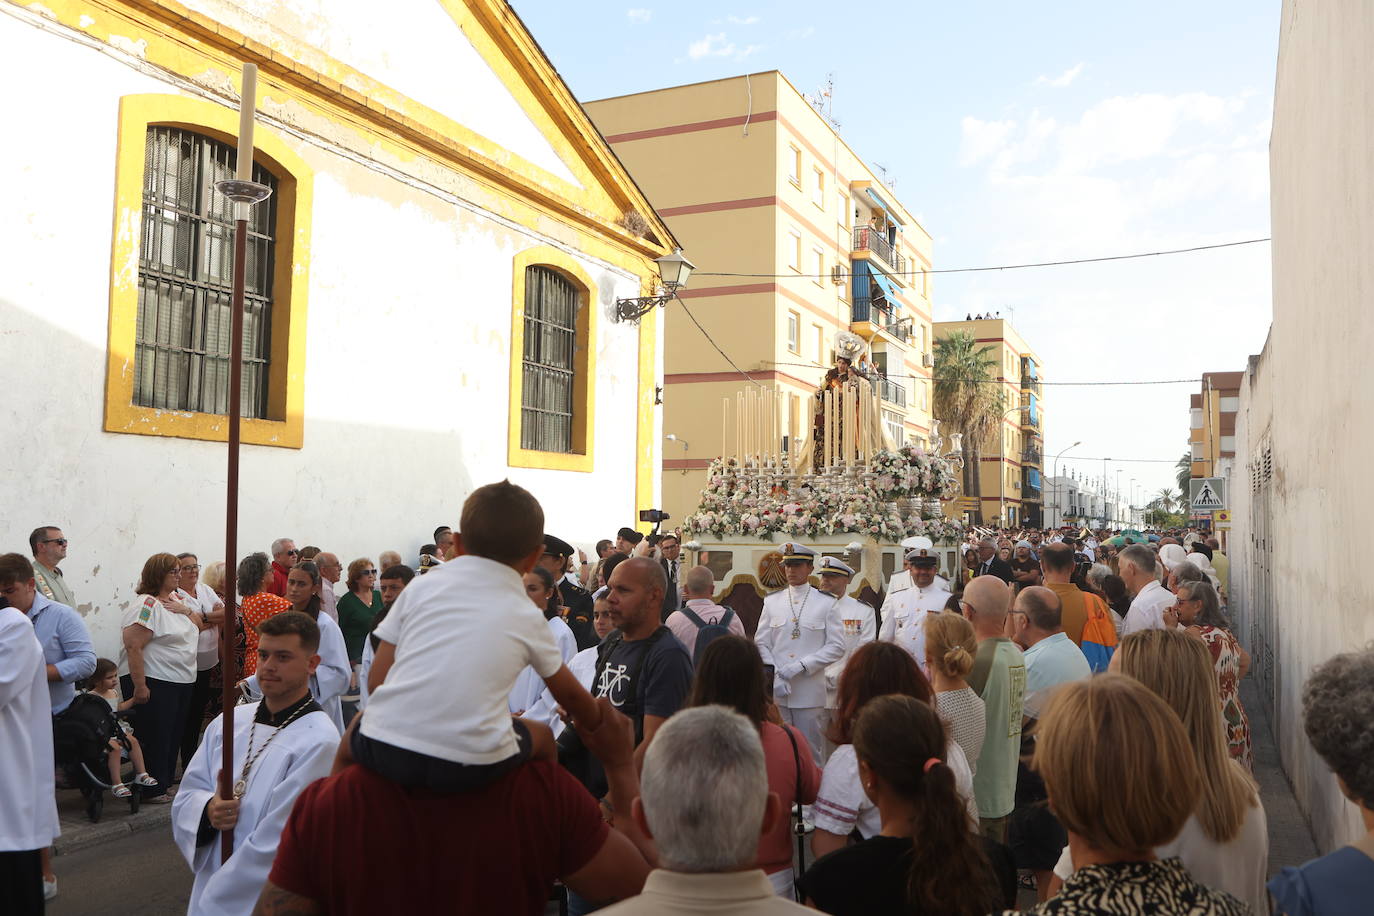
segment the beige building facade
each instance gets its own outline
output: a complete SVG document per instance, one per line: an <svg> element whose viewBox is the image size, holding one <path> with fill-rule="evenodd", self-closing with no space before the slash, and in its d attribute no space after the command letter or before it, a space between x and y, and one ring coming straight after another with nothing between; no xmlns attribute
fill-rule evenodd
<svg viewBox="0 0 1374 916"><path fill-rule="evenodd" d="M1366 833L1357 807L1344 798L1331 771L1312 749L1303 728L1302 690L1313 668L1336 654L1356 650L1374 641L1374 582L1359 562L1374 507L1369 455L1374 448L1374 432L1365 420L1371 387L1367 369L1374 342L1374 261L1368 256L1374 244L1374 72L1374 4L1283 2L1270 156L1273 299L1273 319L1266 345L1243 374L1236 428L1237 453L1229 488L1233 515L1230 614L1253 660L1252 670L1275 731L1282 764L1323 854Z"/></svg>
<svg viewBox="0 0 1374 916"><path fill-rule="evenodd" d="M974 318L967 320L934 323L936 340L961 332L972 336L979 347L991 347L996 367L993 377L1001 387L1005 407L999 426L982 444L980 458L980 495L982 523L1012 527L1042 525L1044 501L1043 460L1044 425L1043 382L1040 358L1006 318ZM973 508L972 497L967 494L959 505L967 513Z"/></svg>
<svg viewBox="0 0 1374 916"><path fill-rule="evenodd" d="M665 309L664 444L663 506L677 521L695 509L708 465L724 450L723 403L754 384L778 393L782 406L781 430L810 427L813 393L834 361L835 336L848 330L868 340L881 394L881 421L895 445L928 436L931 398L931 237L834 127L780 72L772 71L586 103L587 111L698 268L680 302Z"/></svg>

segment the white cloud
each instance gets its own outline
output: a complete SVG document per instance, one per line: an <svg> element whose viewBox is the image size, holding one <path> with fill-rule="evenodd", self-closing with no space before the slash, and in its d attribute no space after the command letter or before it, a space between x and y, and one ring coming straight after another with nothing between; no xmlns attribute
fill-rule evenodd
<svg viewBox="0 0 1374 916"><path fill-rule="evenodd" d="M726 17L726 22L733 25L746 26L755 24L761 21L760 17L756 15L751 15L744 17L732 15Z"/></svg>
<svg viewBox="0 0 1374 916"><path fill-rule="evenodd" d="M1081 62L1056 77L1049 77L1045 75L1038 76L1034 83L1038 86L1048 86L1054 88L1065 88L1075 81L1085 67L1085 63Z"/></svg>
<svg viewBox="0 0 1374 916"><path fill-rule="evenodd" d="M652 10L643 8L632 8L627 11L627 16L630 21L634 23L641 24L648 23L652 17Z"/></svg>
<svg viewBox="0 0 1374 916"><path fill-rule="evenodd" d="M763 49L761 45L752 44L741 47L727 39L726 33L720 32L707 35L700 39L689 44L687 52L688 59L695 61L713 57L728 58L741 61Z"/></svg>
<svg viewBox="0 0 1374 916"><path fill-rule="evenodd" d="M794 29L785 34L785 38L790 41L794 41L803 40L814 35L816 30L814 26L807 26L800 29Z"/></svg>
<svg viewBox="0 0 1374 916"><path fill-rule="evenodd" d="M963 136L960 155L960 165L967 166L973 165L991 156L1004 147L1016 125L1015 121L998 121L986 122L971 116L965 116L961 123Z"/></svg>
<svg viewBox="0 0 1374 916"><path fill-rule="evenodd" d="M1006 264L1147 252L1234 241L1268 234L1268 99L1262 95L1189 93L1120 95L1053 112L1012 107L983 118L974 113L962 119L959 162L970 181L956 208L940 216L936 267ZM1262 347L1270 311L1268 245L1258 245L1190 254L1041 269L937 277L937 320L1000 309L1036 351L1050 381L1198 378L1203 370L1243 369L1246 356ZM1124 489L1133 477L1150 492L1168 484L1187 437L1187 396L1196 387L1184 384L1161 387L1046 387L1046 454L1083 440L1060 466L1089 476L1102 474L1102 457L1171 459L1164 464L1110 462L1107 475L1114 485L1120 467Z"/></svg>

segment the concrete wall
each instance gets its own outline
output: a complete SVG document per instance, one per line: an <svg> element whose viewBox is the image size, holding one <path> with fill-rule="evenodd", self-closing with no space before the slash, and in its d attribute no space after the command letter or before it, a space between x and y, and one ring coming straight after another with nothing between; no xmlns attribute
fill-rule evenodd
<svg viewBox="0 0 1374 916"><path fill-rule="evenodd" d="M243 447L239 556L284 535L337 552L344 561L394 548L410 563L437 524L457 525L460 504L474 486L507 477L532 490L544 505L550 531L586 548L634 519L645 442L656 490L660 421L640 409L663 370L651 337L641 342L639 326L610 320L615 298L639 295L650 269L634 270L586 252L581 234L551 218L525 217L514 203L459 171L411 157L408 165L426 180L401 174L377 141L336 123L331 134L274 130L313 171L313 226L307 249L309 280L304 372L303 448ZM60 526L72 543L65 569L100 654L116 654L119 619L148 555L191 550L206 564L223 556L225 446L218 442L104 432L117 122L122 97L155 92L219 103L192 80L0 4L0 81L30 87L7 98L9 124L24 126L0 142L0 170L11 177L0 233L0 342L5 434L0 454L5 509L0 518L0 550L27 552L27 534L40 523ZM592 283L589 305L599 316L590 364L595 375L594 468L588 473L507 466L514 257L538 245L567 256ZM259 123L260 139L275 128Z"/></svg>
<svg viewBox="0 0 1374 916"><path fill-rule="evenodd" d="M1374 504L1369 465L1374 433L1367 420L1373 387L1367 367L1374 347L1374 258L1374 55L1374 4L1285 0L1283 11L1270 159L1273 250L1273 326L1263 354L1253 359L1243 383L1237 435L1239 452L1232 476L1234 585L1240 627L1256 659L1256 674L1273 704L1282 760L1323 852L1364 833L1355 808L1341 797L1332 774L1311 750L1301 728L1301 688L1313 667L1334 654L1361 647L1374 638L1374 583L1360 561Z"/></svg>

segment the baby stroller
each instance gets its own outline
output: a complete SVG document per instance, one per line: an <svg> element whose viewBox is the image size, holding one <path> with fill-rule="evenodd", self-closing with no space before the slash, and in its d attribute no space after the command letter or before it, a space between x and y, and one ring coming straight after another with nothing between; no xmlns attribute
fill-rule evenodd
<svg viewBox="0 0 1374 916"><path fill-rule="evenodd" d="M54 753L56 764L63 768L71 785L79 788L87 803L86 812L92 823L98 822L103 812L105 791L114 788L105 781L109 771L107 760L110 738L116 738L127 753L131 745L106 699L89 692L79 692L65 711L57 718L54 728ZM131 813L138 813L141 793L134 790L128 798Z"/></svg>

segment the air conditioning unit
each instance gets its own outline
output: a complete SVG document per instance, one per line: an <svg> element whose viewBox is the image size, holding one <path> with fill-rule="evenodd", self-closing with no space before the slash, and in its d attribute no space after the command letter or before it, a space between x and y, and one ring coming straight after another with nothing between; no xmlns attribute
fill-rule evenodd
<svg viewBox="0 0 1374 916"><path fill-rule="evenodd" d="M922 366L926 368L933 368L934 364L934 359L932 353L927 352L922 354Z"/></svg>
<svg viewBox="0 0 1374 916"><path fill-rule="evenodd" d="M845 284L847 279L845 272L839 263L832 266L831 277L833 285L841 286Z"/></svg>

